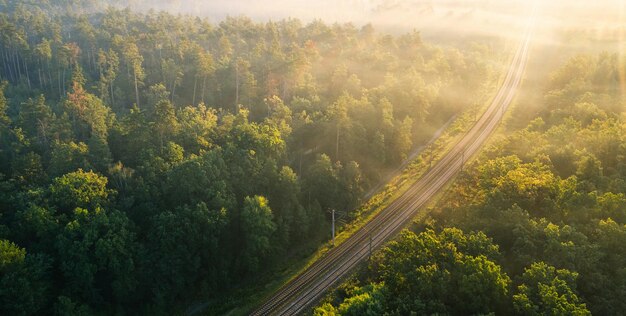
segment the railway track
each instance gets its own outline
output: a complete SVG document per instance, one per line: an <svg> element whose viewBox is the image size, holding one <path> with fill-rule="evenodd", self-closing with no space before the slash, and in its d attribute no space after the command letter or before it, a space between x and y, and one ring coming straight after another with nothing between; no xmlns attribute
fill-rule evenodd
<svg viewBox="0 0 626 316"><path fill-rule="evenodd" d="M430 199L455 177L462 168L465 161L476 153L498 126L503 115L509 106L522 79L526 64L533 23L533 18L531 18L522 40L517 49L505 78L491 104L476 123L448 153L428 171L408 190L372 219L353 235L310 266L309 268L282 287L250 315L293 315L301 313L308 307L319 300L322 295L361 262L367 258L371 250L378 248L407 225L425 203Z"/></svg>

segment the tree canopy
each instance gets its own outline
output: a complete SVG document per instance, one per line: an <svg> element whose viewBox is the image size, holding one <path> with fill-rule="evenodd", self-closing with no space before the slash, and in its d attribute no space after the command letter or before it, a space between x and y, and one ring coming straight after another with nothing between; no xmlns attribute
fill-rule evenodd
<svg viewBox="0 0 626 316"><path fill-rule="evenodd" d="M548 80L544 101L534 108L520 107L512 112L516 119L529 118L528 125L518 129L514 128L498 139L464 170L425 223L415 225L416 232L405 232L380 251L366 269L353 276L314 310L316 315L380 314L433 314L580 315L622 315L626 309L624 302L626 251L626 200L624 143L626 139L623 104L623 95L615 88L618 78L606 75L621 66L614 55L602 54L596 57L585 55L572 58Z"/></svg>
<svg viewBox="0 0 626 316"><path fill-rule="evenodd" d="M229 304L217 304L239 289L259 287L287 264L282 260L304 257L330 237L330 209L356 217L362 198L436 129L475 99L459 96L451 90L478 91L499 74L486 57L499 56L500 41L485 40L481 49L441 47L422 40L418 32L398 36L376 32L371 25L327 24L319 20L305 22L295 19L261 22L245 17L227 17L216 23L204 18L154 11L136 12L128 8L134 1L40 1L0 0L0 231L3 261L0 271L0 314L181 314L197 301L209 302L211 312L225 313ZM593 177L593 160L580 166L580 172Z"/></svg>

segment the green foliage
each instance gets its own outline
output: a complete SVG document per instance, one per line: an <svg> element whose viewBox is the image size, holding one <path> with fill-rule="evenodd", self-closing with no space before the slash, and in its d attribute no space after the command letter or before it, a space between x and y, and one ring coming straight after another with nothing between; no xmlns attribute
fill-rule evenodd
<svg viewBox="0 0 626 316"><path fill-rule="evenodd" d="M271 250L271 239L272 235L277 228L272 220L273 216L272 211L268 205L267 199L261 196L246 197L243 203L243 207L240 215L241 219L241 232L243 236L242 241L240 260L244 270L251 272L258 270L261 260L267 256Z"/></svg>
<svg viewBox="0 0 626 316"><path fill-rule="evenodd" d="M392 156L395 161L401 161L407 158L407 155L412 147L412 134L413 120L407 116L402 122L395 127L394 132L394 138L392 138L396 141L392 143Z"/></svg>
<svg viewBox="0 0 626 316"><path fill-rule="evenodd" d="M154 117L153 121L154 121L153 127L156 134L159 135L160 145L161 151L165 141L169 140L176 132L179 127L179 125L175 114L173 105L167 100L159 100L155 106Z"/></svg>
<svg viewBox="0 0 626 316"><path fill-rule="evenodd" d="M314 199L318 201L323 209L327 209L335 205L337 198L337 187L338 181L337 170L337 166L333 166L329 156L323 154L317 157L315 164L312 165L309 171L309 175L307 177L309 180L306 185L308 193Z"/></svg>
<svg viewBox="0 0 626 316"><path fill-rule="evenodd" d="M370 25L360 30L351 25L327 25L317 20L306 25L295 19L263 23L244 17L227 17L217 25L204 18L156 12L132 12L125 1L0 1L0 51L4 52L0 62L0 207L0 237L23 246L26 255L10 274L3 275L0 314L183 314L192 301L223 301L222 297L242 286L256 286L257 275L272 275L278 259L303 257L327 235L327 211L332 208L353 216L365 192L382 179L382 170L395 168L430 131L473 100L448 95L460 75L474 88L484 86L492 75L488 61L490 49L459 51L424 43L417 32L402 37L376 33ZM365 287L350 313L377 313L378 288ZM602 117L602 112L582 102L579 111L591 119ZM619 200L604 196L612 214L619 214Z"/></svg>
<svg viewBox="0 0 626 316"><path fill-rule="evenodd" d="M148 236L147 250L143 261L145 265L141 273L145 279L142 284L147 285L154 296L153 301L156 306L163 310L172 309L172 304L185 297L190 289L203 291L210 295L214 293L225 281L228 267L222 265L218 258L224 255L220 239L228 221L226 209L216 210L210 210L205 203L200 203L194 206L181 207L172 212L166 211L155 215L151 220L151 224Z"/></svg>
<svg viewBox="0 0 626 316"><path fill-rule="evenodd" d="M215 129L217 125L217 116L214 109L207 108L204 104L201 104L196 107L189 106L181 109L178 116L180 124L180 129L185 131L185 133L180 133L178 136L180 140L179 142L187 151L198 155L203 150L208 150L213 146Z"/></svg>
<svg viewBox="0 0 626 316"><path fill-rule="evenodd" d="M347 296L336 309L330 305L325 305L315 311L319 315L336 313L340 315L421 314L487 314L504 310L511 280L493 260L499 256L498 247L482 233L474 234L466 234L457 229L444 229L439 235L430 229L420 234L404 231L397 241L393 241L376 256L370 265L370 272L373 277L370 284L348 291Z"/></svg>
<svg viewBox="0 0 626 316"><path fill-rule="evenodd" d="M170 170L166 176L164 185L164 196L169 206L173 207L181 205L194 205L200 202L205 202L209 207L218 209L224 206L228 208L233 204L233 197L226 180L228 176L228 171L224 160L218 151L210 151L199 157L185 161Z"/></svg>
<svg viewBox="0 0 626 316"><path fill-rule="evenodd" d="M312 220L308 217L304 208L300 203L299 197L301 193L300 186L296 173L288 166L284 166L281 170L276 179L274 179L275 185L273 189L269 194L269 203L272 209L276 224L277 241L284 245L288 244L290 240L302 240L311 229L310 225Z"/></svg>
<svg viewBox="0 0 626 316"><path fill-rule="evenodd" d="M324 303L323 305L318 307L314 309L313 315L318 316L333 316L338 315L337 309L331 304L329 303Z"/></svg>
<svg viewBox="0 0 626 316"><path fill-rule="evenodd" d="M81 169L79 170L54 179L50 188L50 192L54 201L62 210L71 211L75 208L94 208L106 204L108 198L112 191L106 188L108 180L107 178L90 171L86 172Z"/></svg>
<svg viewBox="0 0 626 316"><path fill-rule="evenodd" d="M7 83L6 81L2 81L0 84L0 126L3 130L4 131L10 126L11 122L11 121L7 113L8 106L4 91L6 87Z"/></svg>
<svg viewBox="0 0 626 316"><path fill-rule="evenodd" d="M56 238L56 249L58 253L60 269L67 284L66 290L72 295L93 306L108 302L120 305L133 299L128 295L134 292L137 285L136 266L136 254L137 248L134 235L128 219L124 214L118 211L109 211L96 207L91 210L76 208L71 219Z"/></svg>
<svg viewBox="0 0 626 316"><path fill-rule="evenodd" d="M445 204L445 208L437 217L443 225L484 231L499 245L506 259L505 267L515 275L517 292L512 298L517 313L533 315L594 314L622 314L626 307L621 298L624 292L623 269L624 251L617 241L626 242L623 232L623 196L625 189L623 179L623 156L620 148L625 136L620 109L612 105L617 99L616 90L607 89L611 79L596 86L601 67L616 63L604 54L597 58L581 56L572 59L552 77L540 115L526 127L497 142L475 165L464 173Z"/></svg>
<svg viewBox="0 0 626 316"><path fill-rule="evenodd" d="M22 184L41 184L46 180L47 176L43 169L42 160L40 156L32 151L17 158L13 161L12 168L13 173L12 177Z"/></svg>
<svg viewBox="0 0 626 316"><path fill-rule="evenodd" d="M41 255L27 255L25 250L19 247L7 240L0 240L0 311L2 314L19 315L30 315L41 311L45 306L48 292L51 284L46 281L51 266L51 261L48 257Z"/></svg>
<svg viewBox="0 0 626 316"><path fill-rule="evenodd" d="M0 151L0 170L5 173L9 168L8 164L9 162L9 153L5 148L9 148L11 144L10 134L11 132L11 120L7 113L8 107L8 103L4 91L7 85L7 81L1 81L0 84L0 148L4 148Z"/></svg>
<svg viewBox="0 0 626 316"><path fill-rule="evenodd" d="M59 296L56 304L55 305L55 315L68 315L85 316L94 315L87 306L83 304L74 302L69 298L65 296Z"/></svg>
<svg viewBox="0 0 626 316"><path fill-rule="evenodd" d="M106 106L97 96L87 92L84 88L85 80L80 67L76 67L72 82L72 90L68 92L63 104L63 108L71 120L74 134L78 139L83 141L92 137L101 138L106 138L108 134L108 129L111 125L112 117L111 109Z"/></svg>
<svg viewBox="0 0 626 316"><path fill-rule="evenodd" d="M54 117L51 109L46 103L45 96L41 95L35 99L29 98L26 102L22 103L17 121L17 124L34 145L41 149L49 145L52 136L49 131L53 123L53 119Z"/></svg>
<svg viewBox="0 0 626 316"><path fill-rule="evenodd" d="M575 292L575 281L579 274L563 269L557 270L553 267L541 262L533 264L527 268L522 276L522 284L518 286L517 294L513 295L513 301L516 311L523 315L592 315L587 309L585 304L581 303Z"/></svg>
<svg viewBox="0 0 626 316"><path fill-rule="evenodd" d="M55 212L47 208L32 204L24 209L15 213L15 226L16 230L13 234L16 240L20 241L24 245L30 246L34 249L42 251L50 249L54 238L58 232L59 226L58 220L55 217Z"/></svg>
<svg viewBox="0 0 626 316"><path fill-rule="evenodd" d="M430 226L442 231L437 235L432 228L418 234L406 232L397 240L390 243L373 260L367 273L361 273L356 280L357 286L344 290L340 287L327 303L315 310L316 315L350 314L352 308L365 315L367 307L379 307L375 314L449 314L562 315L622 315L626 309L623 298L626 292L626 240L624 167L626 163L623 144L626 138L622 104L623 96L618 92L615 74L618 64L616 57L604 53L598 57L580 56L573 58L551 78L544 102L537 105L539 117L531 119L527 126L497 140L471 165L464 170L433 216ZM533 111L524 106L516 115L523 117ZM386 129L397 128L397 124L386 123ZM464 234L460 229L479 233Z"/></svg>
<svg viewBox="0 0 626 316"><path fill-rule="evenodd" d="M78 169L89 170L91 169L91 165L89 161L89 148L84 142L76 143L72 142L66 143L55 142L52 147L51 156L48 171L52 176L60 176Z"/></svg>
<svg viewBox="0 0 626 316"><path fill-rule="evenodd" d="M350 315L357 316L361 315L374 316L383 314L385 310L382 301L385 296L380 292L385 290L384 286L373 284L374 285L369 285L362 288L357 288L350 292L351 296L344 301L337 309L337 314L342 315Z"/></svg>
<svg viewBox="0 0 626 316"><path fill-rule="evenodd" d="M0 240L0 268L5 269L12 264L22 262L24 259L26 254L25 250L18 247L13 243L7 240Z"/></svg>

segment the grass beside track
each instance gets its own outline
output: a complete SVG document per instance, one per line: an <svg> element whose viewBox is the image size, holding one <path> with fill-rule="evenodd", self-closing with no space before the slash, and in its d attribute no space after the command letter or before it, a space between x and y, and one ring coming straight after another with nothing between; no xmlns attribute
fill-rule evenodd
<svg viewBox="0 0 626 316"><path fill-rule="evenodd" d="M449 126L439 138L414 159L401 174L395 177L379 192L374 195L358 209L354 213L355 219L343 226L338 227L334 247L331 241L326 242L302 264L293 266L293 268L284 272L282 278L278 279L267 287L268 291L258 295L247 304L229 312L228 315L246 315L261 301L300 274L329 251L345 241L374 217L388 206L392 202L403 194L429 169L431 158L433 166L440 159L473 124L473 114L465 113Z"/></svg>
<svg viewBox="0 0 626 316"><path fill-rule="evenodd" d="M455 181L453 180L449 182L424 205L421 208L427 211L418 212L413 218L411 223L407 228L414 230L420 230L427 226L430 219L431 210L435 209L438 203L446 198L450 193ZM427 153L421 153L415 160L398 178L416 174L417 178L404 186L407 187L400 190L389 199L385 200L385 203L370 216L367 217L368 220L403 193L428 169L424 169L423 160L423 156ZM485 148L498 142L502 137L506 137L507 133L506 127L513 118L513 114L520 102L520 97L518 93L511 101L509 108L504 114L499 125L491 136L487 140L483 146ZM460 122L457 127L465 131L469 130L474 122L470 118L471 115L469 110L461 119L465 121ZM363 273L365 265L362 265L350 275L337 284L335 288L340 287L346 283L352 282L359 273ZM464 133L461 133L452 139L454 141L442 140L446 145L444 150L439 150L438 159L451 148ZM469 167L480 158L480 152L467 158L465 166ZM321 299L321 304L330 302L334 299L335 291L331 291ZM367 220L362 222L357 229L351 230L350 235L368 221ZM414 173L411 168L418 168L421 172ZM480 114L487 108L488 103L485 103L485 107L481 108ZM454 130L455 126L450 126L449 130ZM311 310L305 314L309 315L313 312ZM462 174L458 173L455 178ZM500 85L502 80L497 83ZM450 136L443 134L442 136Z"/></svg>
<svg viewBox="0 0 626 316"><path fill-rule="evenodd" d="M433 165L452 147L473 124L473 114L468 111L456 119L431 145L427 147L398 175L394 178L353 213L354 219L348 224L337 227L335 242L334 246L330 240L320 245L318 249L306 259L295 262L288 269L281 271L280 275L275 275L273 280L263 290L241 296L246 297L245 301L240 301L238 305L225 314L235 316L246 315L262 301L281 287L296 277L333 248L340 245L384 209L392 202L403 194L429 169L431 159Z"/></svg>
<svg viewBox="0 0 626 316"><path fill-rule="evenodd" d="M262 289L257 286L249 289L242 289L235 299L220 303L231 307L227 310L217 311L203 311L209 313L223 313L227 315L246 315L250 312L265 299L304 271L333 248L340 245L396 199L406 192L429 168L442 158L463 136L473 125L483 112L487 109L506 73L502 72L497 80L493 80L488 86L488 91L494 91L484 95L476 103L481 105L480 108L468 109L443 131L440 137L435 140L420 153L402 172L393 178L378 192L371 197L358 209L353 212L354 219L348 224L338 227L334 246L331 240L321 244L314 253L305 258L300 257L291 259L284 270L277 270L276 274L272 275L271 281ZM421 212L418 217L422 218L426 214Z"/></svg>

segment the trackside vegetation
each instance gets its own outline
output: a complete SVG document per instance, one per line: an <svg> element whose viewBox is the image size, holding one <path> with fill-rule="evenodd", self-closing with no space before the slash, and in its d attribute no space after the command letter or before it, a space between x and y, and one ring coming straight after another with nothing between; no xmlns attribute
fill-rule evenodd
<svg viewBox="0 0 626 316"><path fill-rule="evenodd" d="M625 130L623 93L620 87L620 57L604 53L599 55L580 55L573 57L552 74L540 103L516 109L517 115L528 116L529 111L537 114L528 124L493 142L459 177L452 187L435 207L429 219L404 232L376 255L367 266L340 287L314 310L314 315L369 315L448 314L457 315L480 314L531 315L622 315L626 310L623 298L626 291L626 241Z"/></svg>
<svg viewBox="0 0 626 316"><path fill-rule="evenodd" d="M0 0L0 315L86 315L133 314L160 315L181 314L199 307L207 314L225 313L240 304L237 295L262 288L288 265L305 259L330 238L329 209L335 209L355 221L364 195L452 116L476 106L500 72L503 40L487 40L455 46L440 46L424 41L418 31L395 35L380 33L370 25L328 24L318 20L305 23L294 18L260 23L246 17L228 17L216 23L203 18L152 11L134 12L126 7L133 1L46 1Z"/></svg>

